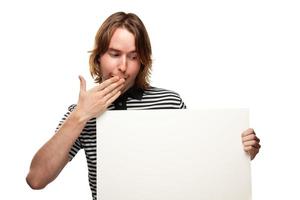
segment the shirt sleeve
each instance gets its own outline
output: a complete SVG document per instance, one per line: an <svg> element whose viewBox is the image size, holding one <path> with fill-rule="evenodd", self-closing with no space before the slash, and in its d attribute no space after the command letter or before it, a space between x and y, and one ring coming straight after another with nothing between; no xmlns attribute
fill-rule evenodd
<svg viewBox="0 0 300 200"><path fill-rule="evenodd" d="M69 154L69 161L71 161L79 151L81 149L82 149L81 141L80 141L79 137L78 137L71 148ZM77 106L74 104L70 106L69 105L68 111L63 117L59 123L55 131L56 132L57 132L68 117L75 108Z"/></svg>
<svg viewBox="0 0 300 200"><path fill-rule="evenodd" d="M179 94L175 92L173 92L176 96L177 97L178 105L178 109L186 109L187 108L186 105Z"/></svg>
<svg viewBox="0 0 300 200"><path fill-rule="evenodd" d="M179 105L180 109L186 109L187 108L186 105L182 99L180 97L180 107Z"/></svg>

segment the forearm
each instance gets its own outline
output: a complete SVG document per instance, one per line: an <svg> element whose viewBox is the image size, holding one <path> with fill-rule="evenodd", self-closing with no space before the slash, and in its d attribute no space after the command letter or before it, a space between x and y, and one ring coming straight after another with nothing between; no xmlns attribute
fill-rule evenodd
<svg viewBox="0 0 300 200"><path fill-rule="evenodd" d="M34 189L40 189L45 187L49 183L55 179L60 172L68 162L68 158L69 152L71 148L75 141L79 136L86 123L87 120L80 118L77 112L72 112L60 128L50 140L44 145L40 149L33 158L31 164L29 173L26 179L29 185Z"/></svg>

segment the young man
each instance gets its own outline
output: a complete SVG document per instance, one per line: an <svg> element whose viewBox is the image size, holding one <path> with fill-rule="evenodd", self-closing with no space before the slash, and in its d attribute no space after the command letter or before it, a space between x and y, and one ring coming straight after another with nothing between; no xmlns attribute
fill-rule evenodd
<svg viewBox="0 0 300 200"><path fill-rule="evenodd" d="M107 110L146 109L182 109L186 108L185 104L177 93L167 90L149 86L149 79L152 61L151 58L151 44L145 27L140 19L135 14L119 12L108 17L101 26L96 35L94 48L91 53L90 60L90 68L91 74L98 85L89 90L86 90L86 83L84 78L80 76L80 91L77 105L70 106L68 111L60 123L53 137L45 144L41 148L33 158L26 180L32 189L42 189L49 183L54 180L65 166L76 154L82 147L85 151L88 165L90 187L92 192L93 199L96 199L96 117L98 117ZM252 159L256 156L260 148L259 141L252 129L247 129L242 135L242 139L245 151L247 151Z"/></svg>

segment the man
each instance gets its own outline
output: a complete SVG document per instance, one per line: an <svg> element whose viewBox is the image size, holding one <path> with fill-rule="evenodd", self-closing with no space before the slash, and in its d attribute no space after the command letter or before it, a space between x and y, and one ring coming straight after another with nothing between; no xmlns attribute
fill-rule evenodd
<svg viewBox="0 0 300 200"><path fill-rule="evenodd" d="M89 90L86 90L86 83L84 78L80 76L80 91L77 105L70 106L68 111L60 123L54 136L45 144L41 148L33 158L26 180L32 189L42 189L49 183L54 180L65 166L76 154L82 148L85 150L87 159L89 175L89 181L92 193L93 199L96 199L96 117L100 117L107 109L112 110L141 109L182 109L186 108L185 104L177 93L167 90L149 86L149 81L152 62L151 56L152 54L150 41L145 27L141 20L135 14L119 12L112 15L106 19L99 29L96 35L94 48L91 52L90 61L90 68L91 74L98 85ZM260 149L259 140L252 129L248 129L242 135L242 140L245 148L252 160Z"/></svg>

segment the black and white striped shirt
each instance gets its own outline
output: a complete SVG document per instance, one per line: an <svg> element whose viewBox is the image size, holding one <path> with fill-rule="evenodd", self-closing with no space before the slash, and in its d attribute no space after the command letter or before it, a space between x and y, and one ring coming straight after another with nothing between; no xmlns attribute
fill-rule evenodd
<svg viewBox="0 0 300 200"><path fill-rule="evenodd" d="M184 103L178 94L172 91L158 88L154 87L149 87L151 88L145 90L133 88L129 89L126 93L117 99L108 109L111 110L136 110L159 109L185 109L186 107ZM96 170L96 118L93 118L87 122L83 130L71 149L69 154L69 158L71 161L80 149L84 149L88 165L89 183L92 193L93 200L97 200L96 190L97 186L96 175L97 177ZM61 126L64 121L70 114L74 109L77 105L71 105L68 112L64 116L57 129Z"/></svg>

